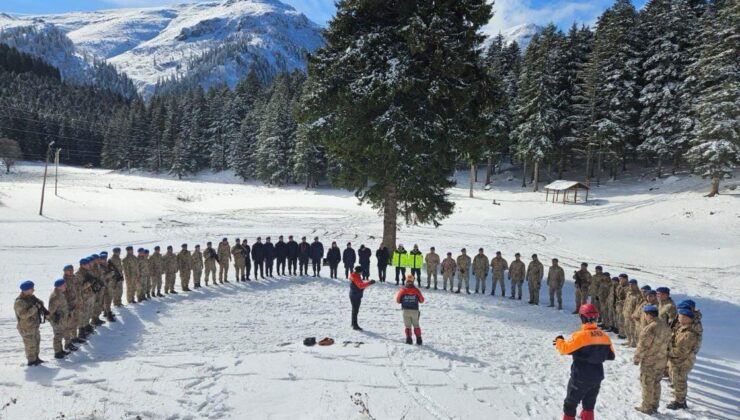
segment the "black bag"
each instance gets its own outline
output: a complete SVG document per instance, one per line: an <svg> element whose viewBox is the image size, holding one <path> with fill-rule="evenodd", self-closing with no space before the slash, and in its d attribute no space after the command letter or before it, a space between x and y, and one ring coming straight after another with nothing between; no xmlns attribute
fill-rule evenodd
<svg viewBox="0 0 740 420"><path fill-rule="evenodd" d="M306 346L314 346L316 343L316 338L314 337L309 337L304 339L303 344Z"/></svg>

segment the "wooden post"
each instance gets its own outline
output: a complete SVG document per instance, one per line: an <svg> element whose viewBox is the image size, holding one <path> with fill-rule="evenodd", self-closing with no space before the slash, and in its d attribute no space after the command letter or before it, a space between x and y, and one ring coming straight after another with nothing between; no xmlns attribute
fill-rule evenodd
<svg viewBox="0 0 740 420"><path fill-rule="evenodd" d="M48 145L45 163L44 174L42 185L42 190L40 208L39 215L42 216L43 214L44 197L45 191L45 187L48 170L49 159L51 152L51 148L54 143L53 141Z"/></svg>
<svg viewBox="0 0 740 420"><path fill-rule="evenodd" d="M548 201L549 197L549 189L546 188L546 202Z"/></svg>
<svg viewBox="0 0 740 420"><path fill-rule="evenodd" d="M59 163L61 148L58 148L55 155L55 196L58 196L58 171Z"/></svg>
<svg viewBox="0 0 740 420"><path fill-rule="evenodd" d="M574 204L577 204L577 197L578 187L577 184L574 192Z"/></svg>

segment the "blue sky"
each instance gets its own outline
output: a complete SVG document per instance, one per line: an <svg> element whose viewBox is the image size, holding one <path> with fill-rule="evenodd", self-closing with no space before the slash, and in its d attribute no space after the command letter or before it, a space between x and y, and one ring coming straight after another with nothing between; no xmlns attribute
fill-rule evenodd
<svg viewBox="0 0 740 420"><path fill-rule="evenodd" d="M496 0L494 5L495 15L484 31L494 34L503 29L520 24L527 23L545 24L551 21L564 29L574 22L593 24L600 13L612 4L614 0ZM43 13L58 13L70 11L87 11L123 7L138 7L162 5L182 2L184 0L2 0L1 12L36 14ZM331 18L334 12L334 0L282 0L305 14L314 21L323 25ZM643 6L646 0L632 0L638 9Z"/></svg>

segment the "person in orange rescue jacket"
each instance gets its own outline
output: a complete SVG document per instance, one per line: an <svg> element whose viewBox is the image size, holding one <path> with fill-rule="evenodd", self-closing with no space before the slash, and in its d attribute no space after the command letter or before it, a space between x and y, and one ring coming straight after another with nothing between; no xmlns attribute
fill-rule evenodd
<svg viewBox="0 0 740 420"><path fill-rule="evenodd" d="M359 309L364 292L364 289L375 283L375 279L365 282L361 280L362 266L356 266L350 276L350 291L349 295L352 307L352 328L355 330L362 331L362 328L359 327L357 318L358 318Z"/></svg>
<svg viewBox="0 0 740 420"><path fill-rule="evenodd" d="M566 341L563 336L558 336L553 342L560 355L572 355L571 376L568 384L567 393L564 403L564 413L563 420L575 420L578 405L582 403L581 420L594 420L594 409L601 383L604 378L603 362L615 359L615 352L609 336L598 328L596 322L600 315L593 304L585 304L580 307L579 312L582 324L581 330L573 333L570 339Z"/></svg>
<svg viewBox="0 0 740 420"><path fill-rule="evenodd" d="M422 345L421 329L419 323L419 304L424 303L425 299L421 292L414 284L415 279L413 275L406 275L405 286L400 289L396 296L396 302L402 305L403 320L405 326L406 344L413 344L411 332L413 326L417 345Z"/></svg>

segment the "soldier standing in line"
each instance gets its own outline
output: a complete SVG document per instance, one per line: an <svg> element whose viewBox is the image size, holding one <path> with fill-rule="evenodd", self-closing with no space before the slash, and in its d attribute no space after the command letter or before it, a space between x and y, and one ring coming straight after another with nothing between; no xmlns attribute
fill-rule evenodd
<svg viewBox="0 0 740 420"><path fill-rule="evenodd" d="M45 316L49 314L42 301L34 296L34 283L31 281L23 281L20 286L21 293L15 300L14 309L17 320L17 329L23 340L28 366L35 366L45 362L39 358L40 344L40 325L43 321Z"/></svg>
<svg viewBox="0 0 740 420"><path fill-rule="evenodd" d="M624 339L627 337L624 329L627 328L624 316L624 307L630 287L628 274L622 273L619 276L619 284L616 289L615 304L615 318L617 321L618 333L618 337Z"/></svg>
<svg viewBox="0 0 740 420"><path fill-rule="evenodd" d="M49 317L53 332L53 339L52 343L55 354L54 358L61 359L69 355L69 352L65 351L63 345L63 339L67 338L66 347L72 346L69 337L65 337L67 330L67 325L70 320L70 315L67 297L66 296L66 287L64 279L57 279L54 284L54 290L49 299Z"/></svg>
<svg viewBox="0 0 740 420"><path fill-rule="evenodd" d="M138 281L138 275L139 277L137 257L134 255L132 246L126 246L126 256L122 261L125 278L127 302L130 303L137 303L134 299Z"/></svg>
<svg viewBox="0 0 740 420"><path fill-rule="evenodd" d="M627 341L621 345L628 346L636 345L637 340L636 338L637 330L636 332L635 324L632 319L632 314L643 297L637 281L636 279L629 279L622 310L623 328L622 332L626 337Z"/></svg>
<svg viewBox="0 0 740 420"><path fill-rule="evenodd" d="M192 254L192 266L193 272L194 288L201 288L201 278L204 266L203 257L199 244L196 244L194 250Z"/></svg>
<svg viewBox="0 0 740 420"><path fill-rule="evenodd" d="M535 305L539 305L539 296L541 281L544 275L544 268L541 262L539 262L537 254L533 254L532 259L527 268L527 275L526 273L529 289L530 299L529 303Z"/></svg>
<svg viewBox="0 0 740 420"><path fill-rule="evenodd" d="M607 290L607 296L603 299L606 303L606 307L605 326L606 326L605 331L619 333L618 324L618 320L616 314L616 298L620 285L620 281L619 277L613 277L611 280L611 286ZM599 300L603 300L601 296Z"/></svg>
<svg viewBox="0 0 740 420"><path fill-rule="evenodd" d="M114 275L115 277L115 272L109 263L107 251L103 251L99 254L101 258L100 264L104 285L102 292L100 310L104 315L108 322L116 322L112 310L112 299L114 295L115 282Z"/></svg>
<svg viewBox="0 0 740 420"><path fill-rule="evenodd" d="M600 265L595 266L595 272L592 277L588 290L588 294L591 298L591 302L596 308L599 312L602 319L601 318L602 323L605 314L602 307L602 303L599 298L599 291L603 282L604 278L610 279L603 271L603 267Z"/></svg>
<svg viewBox="0 0 740 420"><path fill-rule="evenodd" d="M247 239L243 239L242 242L243 255L245 263L245 267L243 276L241 280L242 282L247 281L251 281L250 277L251 275L251 259L250 257L251 253L251 249L249 245Z"/></svg>
<svg viewBox="0 0 740 420"><path fill-rule="evenodd" d="M634 356L634 364L640 366L640 379L642 390L642 404L634 408L643 413L651 415L656 413L659 405L661 390L660 382L667 364L668 352L671 336L670 330L667 325L658 319L658 308L650 303L642 308L645 326L640 332L637 349Z"/></svg>
<svg viewBox="0 0 740 420"><path fill-rule="evenodd" d="M658 287L656 290L657 294L659 313L659 318L664 321L668 325L675 319L677 315L677 311L676 306L674 302L670 296L670 289L667 287Z"/></svg>
<svg viewBox="0 0 740 420"><path fill-rule="evenodd" d="M271 241L271 238L268 236L263 246L264 259L265 263L265 273L267 277L273 277L273 271L275 255L274 245Z"/></svg>
<svg viewBox="0 0 740 420"><path fill-rule="evenodd" d="M512 290L511 294L510 299L515 299L521 300L523 294L522 289L526 270L523 261L521 261L521 255L517 252L515 255L515 260L510 264L509 269L509 276Z"/></svg>
<svg viewBox="0 0 740 420"><path fill-rule="evenodd" d="M338 279L338 265L342 258L341 253L336 242L337 241L333 241L328 251L327 252L326 259L329 265L330 271L330 279Z"/></svg>
<svg viewBox="0 0 740 420"><path fill-rule="evenodd" d="M167 247L167 251L162 260L164 269L165 277L165 283L164 288L166 294L178 294L174 289L174 285L176 280L176 274L178 271L178 260L177 256L173 253L173 248L171 245ZM214 276L214 285L216 281Z"/></svg>
<svg viewBox="0 0 740 420"><path fill-rule="evenodd" d="M478 253L473 259L472 266L472 270L474 274L476 281L475 294L479 294L479 288L482 289L481 293L485 294L486 281L488 273L489 261L488 257L484 253L484 248L479 248Z"/></svg>
<svg viewBox="0 0 740 420"><path fill-rule="evenodd" d="M318 235L314 240L310 247L310 253L314 277L319 277L323 259L324 255L324 249L323 245L319 240Z"/></svg>
<svg viewBox="0 0 740 420"><path fill-rule="evenodd" d="M645 300L640 303L633 314L633 320L635 320L637 324L636 328L637 334L637 343L639 346L640 333L646 325L647 321L644 316L642 316L645 306L652 305L657 308L657 294L655 290L649 290L644 293Z"/></svg>
<svg viewBox="0 0 740 420"><path fill-rule="evenodd" d="M100 257L98 254L92 254L88 259L87 275L89 284L88 292L85 296L86 308L86 318L89 322L89 326L88 330L92 333L94 327L104 324L104 322L98 318L99 312L96 313L98 306L98 296L101 292L103 286L99 271Z"/></svg>
<svg viewBox="0 0 740 420"><path fill-rule="evenodd" d="M75 309L75 325L78 330L77 335L80 339L84 340L92 331L88 324L89 319L87 316L87 297L89 294L90 283L88 279L86 279L87 269L90 260L86 257L79 260L79 265L78 269L74 274L78 300L78 304Z"/></svg>
<svg viewBox="0 0 740 420"><path fill-rule="evenodd" d="M573 314L578 314L578 311L581 305L587 303L588 291L591 283L592 277L588 269L588 263L583 262L579 271L575 271L573 277L575 285L575 304L576 306Z"/></svg>
<svg viewBox="0 0 740 420"><path fill-rule="evenodd" d="M138 266L139 278L137 290L137 300L140 302L148 300L149 269L149 264L148 259L147 250L143 248L139 248L137 260Z"/></svg>
<svg viewBox="0 0 740 420"><path fill-rule="evenodd" d="M239 238L235 238L235 244L230 251L232 256L233 256L235 272L236 282L240 282L245 276L245 265L244 250L242 246Z"/></svg>
<svg viewBox="0 0 740 420"><path fill-rule="evenodd" d="M564 270L559 266L557 258L553 258L551 267L549 267L547 281L549 292L549 300L550 302L549 307L554 307L555 296L557 296L558 306L558 310L562 310L562 291L564 284Z"/></svg>
<svg viewBox="0 0 740 420"><path fill-rule="evenodd" d="M297 264L299 252L298 251L298 243L294 239L292 235L289 235L287 244L286 248L288 263L288 271L289 275L293 276L297 275Z"/></svg>
<svg viewBox="0 0 740 420"><path fill-rule="evenodd" d="M702 312L696 308L695 302L690 299L680 301L677 306L677 310L685 309L689 309L693 314L691 325L693 330L697 333L697 342L693 352L691 366L695 364L696 355L700 349L703 337ZM681 325L677 318L671 325L671 330L674 331Z"/></svg>
<svg viewBox="0 0 740 420"><path fill-rule="evenodd" d="M113 254L108 262L117 270L117 273L114 279L113 306L118 307L122 306L123 287L124 281L124 274L123 263L120 257L121 249L118 247L113 248ZM69 289L69 283L68 286Z"/></svg>
<svg viewBox="0 0 740 420"><path fill-rule="evenodd" d="M349 278L350 273L352 273L355 265L356 259L356 255L355 251L352 247L350 242L348 242L342 254L342 260L345 270L345 278Z"/></svg>
<svg viewBox="0 0 740 420"><path fill-rule="evenodd" d="M264 279L264 245L261 240L261 237L257 237L255 242L252 247L251 252L251 256L254 266L254 275L256 281L260 278Z"/></svg>
<svg viewBox="0 0 740 420"><path fill-rule="evenodd" d="M384 283L386 282L387 268L390 258L390 254L388 248L382 245L381 243L376 251L375 256L376 256L379 282Z"/></svg>
<svg viewBox="0 0 740 420"><path fill-rule="evenodd" d="M81 285L74 273L74 267L71 265L66 265L63 269L63 278L67 287L66 296L70 313L65 334L65 339L69 337L68 343L78 344L84 343L87 341L78 336L78 323L81 301ZM72 344L64 348L71 351L76 350Z"/></svg>
<svg viewBox="0 0 740 420"><path fill-rule="evenodd" d="M177 256L178 269L181 283L181 290L187 292L192 291L189 287L189 283L191 274L192 266L192 257L190 253L187 248L187 244L181 244L181 250Z"/></svg>
<svg viewBox="0 0 740 420"><path fill-rule="evenodd" d="M205 278L204 276L205 285L208 286L210 277L215 285L217 281L216 272L216 262L218 259L218 255L212 247L212 242L209 241L205 250L204 251L204 258Z"/></svg>
<svg viewBox="0 0 740 420"><path fill-rule="evenodd" d="M288 256L288 245L284 242L283 235L280 235L278 241L275 245L275 251L276 263L277 267L276 270L279 276L285 276L286 260Z"/></svg>
<svg viewBox="0 0 740 420"><path fill-rule="evenodd" d="M506 296L505 278L505 272L508 268L508 264L506 260L502 258L502 255L500 251L496 251L496 256L492 259L490 264L492 271L492 288L491 295L495 296L497 284L500 284L501 288L501 296L504 297ZM513 288L512 290L512 298L513 296Z"/></svg>
<svg viewBox="0 0 740 420"><path fill-rule="evenodd" d="M693 325L694 311L687 307L678 309L677 322L677 327L672 336L670 347L668 363L669 376L673 387L674 401L667 405L668 410L688 409L686 402L688 374L692 369L699 344L699 337Z"/></svg>
<svg viewBox="0 0 740 420"><path fill-rule="evenodd" d="M298 257L300 273L300 276L308 276L308 265L311 252L310 251L310 245L307 243L305 235L302 239L300 244L298 244Z"/></svg>
<svg viewBox="0 0 740 420"><path fill-rule="evenodd" d="M93 315L95 325L101 325L106 322L100 319L100 314L105 312L105 306L108 284L109 286L110 274L107 264L107 257L108 255L106 251L102 251L98 256L96 275L98 281L96 286L95 299L93 307Z"/></svg>
<svg viewBox="0 0 740 420"><path fill-rule="evenodd" d="M434 290L438 290L438 268L440 264L440 257L435 251L435 247L431 247L429 253L425 256L425 260L427 271L427 284L426 288L429 289L432 277L434 280Z"/></svg>
<svg viewBox="0 0 740 420"><path fill-rule="evenodd" d="M368 280L370 275L370 260L373 252L362 244L361 245L358 251L358 256L359 264L362 269L362 280Z"/></svg>
<svg viewBox="0 0 740 420"><path fill-rule="evenodd" d="M226 237L225 236L219 244L217 249L219 268L219 280L222 285L224 281L228 282L228 274L229 262L231 258L231 248ZM216 283L214 277L214 285Z"/></svg>
<svg viewBox="0 0 740 420"><path fill-rule="evenodd" d="M456 260L456 264L458 272L458 285L457 289L455 293L460 294L462 285L464 283L467 294L470 294L469 285L469 275L471 263L471 259L466 253L466 249L462 247L461 251L461 255L458 256Z"/></svg>
<svg viewBox="0 0 740 420"><path fill-rule="evenodd" d="M162 297L161 291L162 287L163 263L160 245L154 246L154 253L149 257L150 295L152 297Z"/></svg>

